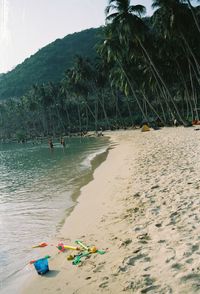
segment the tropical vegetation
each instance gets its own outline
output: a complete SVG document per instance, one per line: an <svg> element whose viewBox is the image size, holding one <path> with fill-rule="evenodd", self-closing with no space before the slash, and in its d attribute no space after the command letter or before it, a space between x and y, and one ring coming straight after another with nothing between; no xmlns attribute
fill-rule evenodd
<svg viewBox="0 0 200 294"><path fill-rule="evenodd" d="M89 57L92 59L96 58L97 54L95 49L95 45L100 39L101 28L97 28L95 29L89 29L76 33L68 35L62 39L58 39L44 47L39 49L37 53L31 56L12 70L6 73L0 75L0 100L4 100L11 97L14 98L18 98L25 94L30 89L33 84L40 84L50 82L59 82L62 78L65 70L73 66L74 55L80 55L85 58Z"/></svg>
<svg viewBox="0 0 200 294"><path fill-rule="evenodd" d="M199 120L200 100L200 6L196 5L196 1L182 0L153 0L152 5L154 12L151 17L145 17L146 10L144 6L129 0L109 0L105 9L106 17L106 24L101 30L101 35L96 45L97 57L90 59L77 55L72 66L66 69L62 79L55 81L51 80L41 83L36 83L23 95L19 98L8 99L0 105L0 137L12 137L19 133L27 137L56 135L77 132L81 133L89 130L125 128L132 127L146 120L149 124L170 125L175 118L181 125L188 126L194 120Z"/></svg>

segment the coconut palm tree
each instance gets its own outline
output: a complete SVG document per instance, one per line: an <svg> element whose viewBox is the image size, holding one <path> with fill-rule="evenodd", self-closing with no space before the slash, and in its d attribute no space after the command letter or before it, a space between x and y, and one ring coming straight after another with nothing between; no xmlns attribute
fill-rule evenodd
<svg viewBox="0 0 200 294"><path fill-rule="evenodd" d="M128 54L128 59L131 60L133 56L139 53L145 60L145 62L148 62L161 84L170 100L171 104L173 107L172 109L168 103L168 107L171 108L171 112L176 114L181 122L184 124L184 121L180 113L166 84L157 67L153 61L152 57L149 51L152 51L148 47L150 43L149 37L147 43L148 28L140 17L141 13L145 11L143 6L139 5L132 6L128 0L125 1L121 0L116 1L114 0L110 0L106 10L107 18L106 16L107 23L111 24L111 29L113 34L118 35L118 41L122 54L125 50L129 52L126 55L126 60ZM124 73L126 76L128 83L132 90L131 82L125 70ZM124 54L121 59L125 58ZM141 111L142 107L139 106Z"/></svg>
<svg viewBox="0 0 200 294"><path fill-rule="evenodd" d="M154 13L153 18L154 26L160 34L160 35L164 35L164 39L169 41L171 44L176 43L179 49L178 51L180 52L189 65L191 62L193 65L193 73L195 76L198 83L199 83L200 72L199 57L199 48L197 45L198 43L196 37L198 35L196 30L196 26L193 25L192 17L189 6L184 2L189 2L184 0L169 0L171 1L163 0L153 0L152 8L158 8ZM191 81L191 74L188 79ZM175 51L177 53L177 47Z"/></svg>
<svg viewBox="0 0 200 294"><path fill-rule="evenodd" d="M127 97L131 92L134 98L137 102L137 104L144 118L147 120L147 118L140 102L137 96L131 80L130 71L130 58L129 46L121 46L122 39L120 42L120 35L118 34L117 27L113 24L114 25L109 24L104 30L105 37L105 41L99 46L98 51L102 57L110 66L110 74L111 84L115 83L119 89L123 91ZM132 116L130 108L129 101L126 99L129 115ZM128 42L128 38L126 42Z"/></svg>

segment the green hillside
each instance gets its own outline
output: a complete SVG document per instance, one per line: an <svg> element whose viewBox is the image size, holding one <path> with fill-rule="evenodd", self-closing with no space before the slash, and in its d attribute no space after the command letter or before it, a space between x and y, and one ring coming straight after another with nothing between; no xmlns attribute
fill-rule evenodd
<svg viewBox="0 0 200 294"><path fill-rule="evenodd" d="M67 36L62 39L58 39L50 44L41 49L35 54L28 58L21 64L11 71L1 76L0 83L0 100L6 99L12 97L18 97L24 94L32 85L36 83L40 84L44 82L51 81L57 81L61 80L62 76L66 69L72 66L74 59L75 55L80 55L84 57L88 57L91 59L96 56L95 45L100 37L101 28L96 29L92 28L76 33Z"/></svg>

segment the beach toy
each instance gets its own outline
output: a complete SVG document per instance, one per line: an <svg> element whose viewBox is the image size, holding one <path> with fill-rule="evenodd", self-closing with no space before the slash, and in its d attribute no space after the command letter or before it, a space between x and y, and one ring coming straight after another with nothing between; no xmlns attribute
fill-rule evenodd
<svg viewBox="0 0 200 294"><path fill-rule="evenodd" d="M67 245L62 244L64 243L59 243L57 247L61 252L63 252L67 249L72 250L81 250L79 249L81 248Z"/></svg>
<svg viewBox="0 0 200 294"><path fill-rule="evenodd" d="M69 260L70 260L74 259L73 260L72 264L75 265L76 265L80 263L82 258L85 257L89 256L90 254L97 253L101 254L101 255L106 253L106 252L102 250L98 250L96 246L94 246L90 247L84 244L83 243L82 241L78 240L76 240L75 243L79 245L83 250L84 248L84 251L79 254L74 256L70 255L66 258ZM80 248L79 249L80 251Z"/></svg>
<svg viewBox="0 0 200 294"><path fill-rule="evenodd" d="M32 248L40 248L48 246L48 244L44 242L42 243L41 243L38 245L32 246Z"/></svg>
<svg viewBox="0 0 200 294"><path fill-rule="evenodd" d="M72 264L75 265L79 264L81 262L81 258L88 256L90 254L87 250L86 252L83 252L78 255L75 256L73 261Z"/></svg>
<svg viewBox="0 0 200 294"><path fill-rule="evenodd" d="M32 264L36 262L38 260L32 260L28 263ZM46 255L44 258L48 259L49 258L52 256Z"/></svg>
<svg viewBox="0 0 200 294"><path fill-rule="evenodd" d="M89 252L92 253L96 253L98 251L96 247L94 246L93 246L89 248Z"/></svg>
<svg viewBox="0 0 200 294"><path fill-rule="evenodd" d="M72 255L68 255L70 256L67 256L67 260L73 260L75 256Z"/></svg>
<svg viewBox="0 0 200 294"><path fill-rule="evenodd" d="M47 273L49 270L48 262L48 258L43 258L36 260L34 263L35 268L37 272L39 275L43 275Z"/></svg>
<svg viewBox="0 0 200 294"><path fill-rule="evenodd" d="M101 255L105 254L107 252L102 250L98 250L95 252Z"/></svg>
<svg viewBox="0 0 200 294"><path fill-rule="evenodd" d="M89 249L89 247L83 244L82 241L76 240L75 243L79 245L84 249L88 251Z"/></svg>
<svg viewBox="0 0 200 294"><path fill-rule="evenodd" d="M86 250L90 253L98 253L102 255L103 254L105 254L105 251L101 250L99 250L95 247L97 246L94 246L90 247L83 244L82 241L76 240L75 243L80 245L82 248Z"/></svg>

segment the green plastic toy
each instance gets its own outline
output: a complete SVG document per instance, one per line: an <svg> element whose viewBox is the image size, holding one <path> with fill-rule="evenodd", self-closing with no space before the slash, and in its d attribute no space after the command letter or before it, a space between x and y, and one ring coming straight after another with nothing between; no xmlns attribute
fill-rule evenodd
<svg viewBox="0 0 200 294"><path fill-rule="evenodd" d="M76 255L72 263L73 265L77 265L81 262L81 258L84 257L88 256L90 254L87 250L86 252L83 252L78 255Z"/></svg>
<svg viewBox="0 0 200 294"><path fill-rule="evenodd" d="M72 263L74 265L76 265L80 263L82 258L94 253L97 253L102 255L106 253L106 252L102 250L98 250L95 246L90 247L84 244L83 243L82 241L78 240L76 240L75 243L79 245L83 250L84 248L84 251L74 257L74 259Z"/></svg>
<svg viewBox="0 0 200 294"><path fill-rule="evenodd" d="M89 247L83 244L82 241L78 240L76 240L75 243L79 245L85 250L89 251Z"/></svg>
<svg viewBox="0 0 200 294"><path fill-rule="evenodd" d="M84 244L83 243L82 241L78 240L76 240L75 243L79 245L81 247L86 250L90 253L98 253L102 255L106 253L106 252L102 250L98 250L95 246L90 247Z"/></svg>

